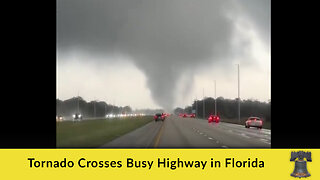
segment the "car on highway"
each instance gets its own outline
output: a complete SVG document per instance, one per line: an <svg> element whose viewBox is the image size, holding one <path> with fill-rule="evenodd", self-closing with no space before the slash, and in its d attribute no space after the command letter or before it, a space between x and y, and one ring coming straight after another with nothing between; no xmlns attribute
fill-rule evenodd
<svg viewBox="0 0 320 180"><path fill-rule="evenodd" d="M64 120L63 116L60 115L56 117L56 121L63 121Z"/></svg>
<svg viewBox="0 0 320 180"><path fill-rule="evenodd" d="M162 114L166 117L170 116L170 114L168 113L164 113Z"/></svg>
<svg viewBox="0 0 320 180"><path fill-rule="evenodd" d="M210 115L208 118L208 123L213 123L211 122L219 123L220 121L220 117L217 115Z"/></svg>
<svg viewBox="0 0 320 180"><path fill-rule="evenodd" d="M78 120L78 121L82 120L83 117L82 116L80 113L77 113L73 115L73 120Z"/></svg>
<svg viewBox="0 0 320 180"><path fill-rule="evenodd" d="M156 113L154 117L155 122L156 121L161 121L159 120L164 121L165 119L165 115L162 113Z"/></svg>
<svg viewBox="0 0 320 180"><path fill-rule="evenodd" d="M183 114L182 117L185 118L189 116L187 114Z"/></svg>
<svg viewBox="0 0 320 180"><path fill-rule="evenodd" d="M189 114L190 119L191 118L195 118L195 114L193 113L191 114Z"/></svg>
<svg viewBox="0 0 320 180"><path fill-rule="evenodd" d="M257 117L249 117L247 121L246 119L245 126L246 128L255 127L259 129L262 129L263 122L261 118Z"/></svg>

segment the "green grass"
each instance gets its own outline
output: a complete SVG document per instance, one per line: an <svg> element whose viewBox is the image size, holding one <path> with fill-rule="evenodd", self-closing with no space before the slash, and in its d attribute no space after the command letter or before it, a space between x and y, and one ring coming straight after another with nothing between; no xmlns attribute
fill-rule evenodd
<svg viewBox="0 0 320 180"><path fill-rule="evenodd" d="M151 116L146 116L144 117L137 117L115 118L111 119L91 120L85 120L78 122L67 121L63 122L56 122L57 139L56 143L57 147L65 147L63 148L76 147L80 148L82 147L86 148L87 147L98 147L112 140L144 125L154 120Z"/></svg>

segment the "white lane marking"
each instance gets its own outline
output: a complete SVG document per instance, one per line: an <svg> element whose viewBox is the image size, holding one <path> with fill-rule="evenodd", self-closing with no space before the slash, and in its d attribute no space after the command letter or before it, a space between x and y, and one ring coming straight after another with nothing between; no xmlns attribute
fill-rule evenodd
<svg viewBox="0 0 320 180"><path fill-rule="evenodd" d="M254 136L259 136L259 135L261 136L260 132L256 131L252 129L253 131L245 129L244 130L240 129L232 129L220 128L222 129L229 132L230 133L237 134L237 135L241 134L243 137L250 138L252 138L247 135L248 134Z"/></svg>
<svg viewBox="0 0 320 180"><path fill-rule="evenodd" d="M204 133L200 132L199 134L202 135Z"/></svg>
<svg viewBox="0 0 320 180"><path fill-rule="evenodd" d="M248 138L252 138L252 136L257 137L265 136L265 135L266 134L262 134L256 131L248 131L246 130L245 132L241 130L233 130L232 134L233 133L239 135L239 134L243 135L241 134L245 134L244 137ZM266 136L267 137L268 137L268 135Z"/></svg>
<svg viewBox="0 0 320 180"><path fill-rule="evenodd" d="M213 139L214 138L208 137L208 139L213 140Z"/></svg>
<svg viewBox="0 0 320 180"><path fill-rule="evenodd" d="M224 148L229 148L226 146L220 146Z"/></svg>
<svg viewBox="0 0 320 180"><path fill-rule="evenodd" d="M244 125L235 124L223 122L221 122L221 125L232 128L240 130L241 129L241 130L246 129L244 126ZM260 133L271 134L271 130L269 129L261 129L260 131L262 132ZM250 130L256 131L255 130L255 129L250 128ZM239 127L240 129L238 129Z"/></svg>
<svg viewBox="0 0 320 180"><path fill-rule="evenodd" d="M268 141L270 140L265 139L261 139L259 140L265 143L270 144L272 144Z"/></svg>
<svg viewBox="0 0 320 180"><path fill-rule="evenodd" d="M243 133L241 133L242 136L247 138L251 138L250 137Z"/></svg>

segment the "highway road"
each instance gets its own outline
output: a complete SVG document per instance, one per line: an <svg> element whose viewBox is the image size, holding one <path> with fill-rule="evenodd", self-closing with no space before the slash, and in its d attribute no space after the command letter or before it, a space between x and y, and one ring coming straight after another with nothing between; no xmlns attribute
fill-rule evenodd
<svg viewBox="0 0 320 180"><path fill-rule="evenodd" d="M205 120L193 118L184 118L173 115L171 115L163 122L152 122L110 142L100 147L103 148L271 148L271 130L266 129L246 128L242 125L233 124L221 122L219 123L209 123Z"/></svg>

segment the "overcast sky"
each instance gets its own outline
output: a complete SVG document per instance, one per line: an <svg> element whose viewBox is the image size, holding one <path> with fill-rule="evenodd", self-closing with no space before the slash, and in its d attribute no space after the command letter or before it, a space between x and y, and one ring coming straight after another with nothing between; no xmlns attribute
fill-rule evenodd
<svg viewBox="0 0 320 180"><path fill-rule="evenodd" d="M57 0L57 98L64 100L79 95L88 101L95 99L122 106L129 105L133 108L164 108L168 110L178 106L183 107L191 104L195 98L202 99L203 95L214 97L214 79L217 84L217 96L233 99L237 97L237 64L240 64L241 99L256 99L262 101L266 101L271 98L270 85L271 74L270 27L271 15L270 0Z"/></svg>

